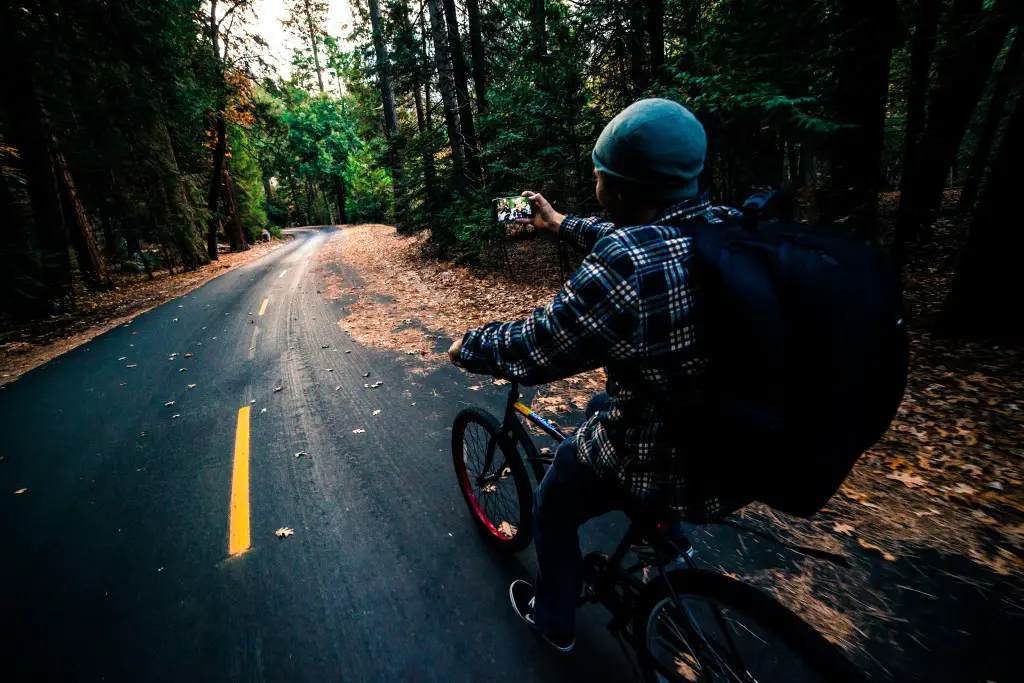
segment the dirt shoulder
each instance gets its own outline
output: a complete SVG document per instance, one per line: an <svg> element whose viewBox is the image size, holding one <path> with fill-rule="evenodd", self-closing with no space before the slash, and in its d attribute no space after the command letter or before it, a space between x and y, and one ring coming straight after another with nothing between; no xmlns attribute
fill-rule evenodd
<svg viewBox="0 0 1024 683"><path fill-rule="evenodd" d="M150 281L145 274L115 273L115 288L108 292L83 292L76 294L76 310L44 319L20 323L0 318L0 385L14 381L26 372L163 303L188 292L223 274L255 260L284 244L283 240L274 240L268 243L261 243L244 252L220 254L218 261L205 265L194 271L171 275L166 271L154 272L154 278Z"/></svg>

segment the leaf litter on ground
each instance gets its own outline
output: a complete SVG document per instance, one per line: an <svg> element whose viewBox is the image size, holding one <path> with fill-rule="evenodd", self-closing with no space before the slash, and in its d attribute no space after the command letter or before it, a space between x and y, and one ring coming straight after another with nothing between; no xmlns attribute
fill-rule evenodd
<svg viewBox="0 0 1024 683"><path fill-rule="evenodd" d="M294 535L295 533L294 529L287 527L281 527L274 532L278 538L282 538Z"/></svg>

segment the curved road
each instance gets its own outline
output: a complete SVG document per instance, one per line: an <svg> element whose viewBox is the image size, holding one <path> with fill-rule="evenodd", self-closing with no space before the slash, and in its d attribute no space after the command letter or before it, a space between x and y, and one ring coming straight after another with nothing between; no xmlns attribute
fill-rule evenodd
<svg viewBox="0 0 1024 683"><path fill-rule="evenodd" d="M336 324L343 311L317 293L311 257L329 235L323 231L300 231L290 243L48 363L0 391L0 431L7 460L0 468L0 527L3 535L0 588L4 627L2 678L24 680L185 681L452 681L629 680L628 664L603 628L604 616L596 609L582 612L581 646L572 658L548 651L510 611L505 590L510 579L532 573L532 552L513 562L487 553L471 525L451 473L448 425L466 400L500 401L500 392L467 392L466 377L447 368L422 381L406 373L409 357L366 349L352 342ZM230 557L232 479L240 418L249 423L249 551ZM289 538L275 538L274 530L287 526L296 532Z"/></svg>

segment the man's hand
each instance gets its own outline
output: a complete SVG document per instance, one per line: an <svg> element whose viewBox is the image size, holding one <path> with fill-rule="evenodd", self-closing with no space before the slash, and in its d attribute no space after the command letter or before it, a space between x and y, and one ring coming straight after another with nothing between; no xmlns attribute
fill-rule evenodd
<svg viewBox="0 0 1024 683"><path fill-rule="evenodd" d="M453 365L460 366L460 356L462 340L460 338L452 344L448 351L450 361Z"/></svg>
<svg viewBox="0 0 1024 683"><path fill-rule="evenodd" d="M557 234L563 221L565 216L555 211L551 205L541 194L530 191L526 191L521 194L531 202L533 209L533 215L531 219L520 219L516 222L526 224L530 224L540 229L545 229Z"/></svg>

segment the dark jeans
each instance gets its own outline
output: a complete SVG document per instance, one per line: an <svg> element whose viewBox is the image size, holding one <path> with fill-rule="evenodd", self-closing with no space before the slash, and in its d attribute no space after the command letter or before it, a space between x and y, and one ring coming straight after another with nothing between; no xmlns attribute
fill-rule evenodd
<svg viewBox="0 0 1024 683"><path fill-rule="evenodd" d="M578 533L579 527L588 520L624 506L625 499L613 486L598 479L597 474L578 461L576 440L572 437L561 444L550 467L535 493L533 507L534 542L538 560L534 619L538 630L547 634L560 634L574 631L575 612L582 588L583 570ZM605 407L610 398L602 392L591 399L585 412L588 417Z"/></svg>

